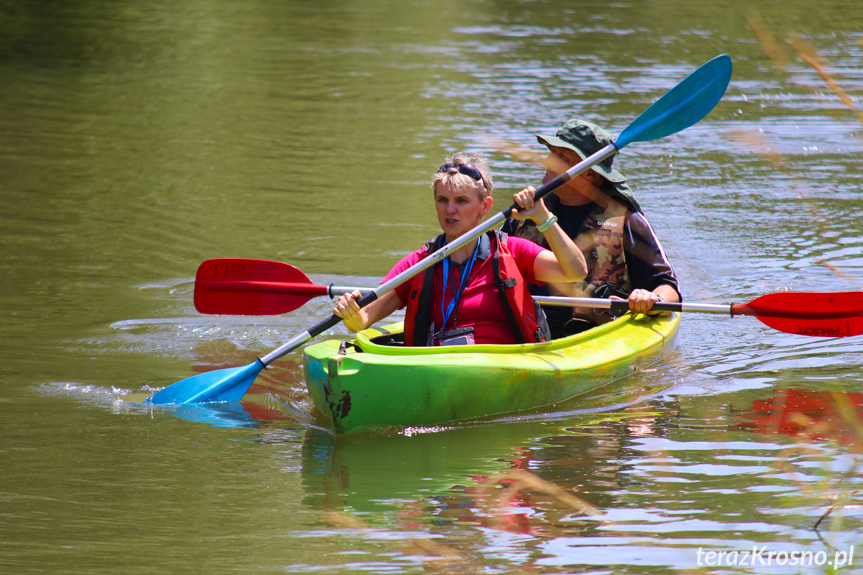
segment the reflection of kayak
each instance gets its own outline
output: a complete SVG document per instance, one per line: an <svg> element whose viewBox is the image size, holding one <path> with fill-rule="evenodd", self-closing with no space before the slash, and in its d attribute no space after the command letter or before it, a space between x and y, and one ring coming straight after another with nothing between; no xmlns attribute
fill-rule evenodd
<svg viewBox="0 0 863 575"><path fill-rule="evenodd" d="M537 424L516 423L497 425L465 426L442 433L421 433L409 436L397 434L374 436L359 434L335 436L328 432L311 428L306 431L303 442L301 475L308 502L319 508L340 509L348 508L358 511L377 511L398 507L408 500L439 495L458 485L472 485L482 477L497 475L518 466L519 458L526 457L522 447L533 443L533 437L542 437L555 429Z"/></svg>
<svg viewBox="0 0 863 575"><path fill-rule="evenodd" d="M329 340L305 348L305 379L315 405L340 433L382 426L431 426L546 407L586 392L642 367L671 345L680 320L679 313L657 318L627 314L617 320L580 334L541 344L432 347L406 347L384 344L401 333L401 323L382 329L366 329L345 347L340 340Z"/></svg>

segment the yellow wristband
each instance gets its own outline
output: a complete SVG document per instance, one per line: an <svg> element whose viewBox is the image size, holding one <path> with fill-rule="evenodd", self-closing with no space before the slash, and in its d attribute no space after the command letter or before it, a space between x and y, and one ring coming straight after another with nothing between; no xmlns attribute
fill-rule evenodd
<svg viewBox="0 0 863 575"><path fill-rule="evenodd" d="M542 223L535 226L537 230L541 233L545 233L547 231L556 223L558 219L556 215L552 215L552 216Z"/></svg>

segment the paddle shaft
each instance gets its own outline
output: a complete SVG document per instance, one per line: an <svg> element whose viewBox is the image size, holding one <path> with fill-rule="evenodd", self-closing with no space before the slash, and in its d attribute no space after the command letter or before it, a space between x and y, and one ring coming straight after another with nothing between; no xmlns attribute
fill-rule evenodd
<svg viewBox="0 0 863 575"><path fill-rule="evenodd" d="M541 305L579 307L584 307L600 309L610 309L616 311L629 311L629 304L627 300L604 299L600 298L578 297L534 296L534 300ZM669 302L659 301L652 306L651 311L664 312L697 312L734 315L731 305L712 304Z"/></svg>
<svg viewBox="0 0 863 575"><path fill-rule="evenodd" d="M465 246L483 234L503 224L513 211L518 209L517 204L513 204L471 230L433 253L361 297L357 302L360 308L368 305L413 277L439 263L451 253ZM536 190L534 199L538 200L593 166L616 154L619 150L612 143L573 166ZM338 324L343 319L334 314L308 330L296 336L259 360L266 366L296 349L314 337Z"/></svg>
<svg viewBox="0 0 863 575"><path fill-rule="evenodd" d="M607 299L586 297L567 297L534 295L533 300L540 305L567 307L583 307L599 309L611 309L617 311L628 311L628 300ZM736 315L749 315L735 309L735 305L694 303L666 302L658 302L651 307L651 311L664 312L691 312ZM320 290L318 295L327 295L332 298L347 293L351 293L358 290L362 293L370 293L372 288L362 287L336 286L332 284L328 286L315 286ZM787 317L794 312L785 312L782 317Z"/></svg>
<svg viewBox="0 0 863 575"><path fill-rule="evenodd" d="M688 312L720 314L735 316L772 317L791 319L837 319L846 318L852 315L860 315L857 311L851 312L843 307L832 312L823 310L812 311L805 308L793 309L786 307L771 310L760 307L751 308L752 302L744 304L715 304L659 301L652 306L651 311L664 312ZM628 311L628 301L624 300L583 297L566 297L533 295L534 301L540 305L568 307L581 307L619 311ZM372 288L337 286L331 284L327 286L314 286L320 289L319 295L327 295L331 298L358 290L362 293L369 293Z"/></svg>

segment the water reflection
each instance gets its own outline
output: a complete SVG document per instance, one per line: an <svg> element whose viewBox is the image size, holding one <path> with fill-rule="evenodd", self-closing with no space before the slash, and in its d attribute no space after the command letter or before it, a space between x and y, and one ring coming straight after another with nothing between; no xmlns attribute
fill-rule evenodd
<svg viewBox="0 0 863 575"><path fill-rule="evenodd" d="M770 397L754 401L750 410L739 414L742 420L736 425L742 429L765 434L781 434L807 441L832 441L849 448L858 453L863 453L863 394L859 393L816 391L795 388L785 389L776 389Z"/></svg>
<svg viewBox="0 0 863 575"><path fill-rule="evenodd" d="M237 401L225 403L205 405L205 404L193 405L173 406L159 409L159 411L188 421L204 423L216 427L229 427L233 428L246 427L259 427L267 414L259 412L251 413L243 402Z"/></svg>
<svg viewBox="0 0 863 575"><path fill-rule="evenodd" d="M756 441L746 433L725 427L722 413L708 413L697 399L690 405L667 402L653 405L662 415L632 410L626 417L585 419L574 425L554 428L538 424L514 424L446 431L421 437L357 437L346 440L319 433L307 434L303 449L303 483L308 505L328 511L326 522L341 532L368 541L435 537L435 543L487 565L540 569L596 565L637 565L664 568L696 568L696 550L741 550L767 544L774 550L828 552L854 544L852 525L861 527L860 504L853 492L862 481L850 468L834 467L835 447L808 435L806 448ZM816 525L838 498L843 501L841 531L833 533L829 518ZM443 551L421 553L405 543L396 547L428 562Z"/></svg>

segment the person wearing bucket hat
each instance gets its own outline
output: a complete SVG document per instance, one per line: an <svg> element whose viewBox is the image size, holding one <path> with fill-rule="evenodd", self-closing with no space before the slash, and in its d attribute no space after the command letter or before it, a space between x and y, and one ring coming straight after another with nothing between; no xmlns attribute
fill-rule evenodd
<svg viewBox="0 0 863 575"><path fill-rule="evenodd" d="M589 271L585 280L564 284L552 283L533 288L535 294L577 297L622 297L628 299L630 311L647 314L657 301L681 301L679 283L659 241L622 173L614 168L612 156L556 189L545 200L546 206L556 217L563 231L572 238L585 255ZM608 132L595 124L578 118L567 121L553 136L536 135L538 142L547 146L550 152L546 162L545 183L615 141ZM553 338L563 337L612 320L609 311L586 308L549 307L545 308ZM504 224L502 231L516 237L529 239L541 245L544 241L533 222L510 219Z"/></svg>

